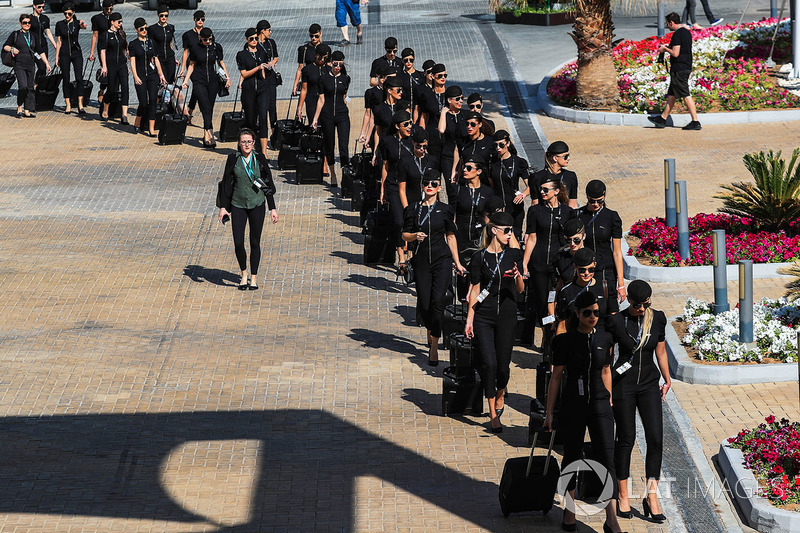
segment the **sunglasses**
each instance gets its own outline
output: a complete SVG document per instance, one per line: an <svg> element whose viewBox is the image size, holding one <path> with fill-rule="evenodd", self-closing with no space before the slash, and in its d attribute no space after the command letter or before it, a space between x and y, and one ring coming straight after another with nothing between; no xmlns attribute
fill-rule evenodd
<svg viewBox="0 0 800 533"><path fill-rule="evenodd" d="M63 13L65 16L70 17L74 15L74 12L70 12L68 11Z"/></svg>
<svg viewBox="0 0 800 533"><path fill-rule="evenodd" d="M158 14L159 18L168 18L169 16L169 14Z"/></svg>
<svg viewBox="0 0 800 533"><path fill-rule="evenodd" d="M195 21L203 21L203 22L205 21L205 17L202 17L198 19L195 19Z"/></svg>
<svg viewBox="0 0 800 533"><path fill-rule="evenodd" d="M212 42L212 38L201 38L200 40L203 42L210 43Z"/></svg>
<svg viewBox="0 0 800 533"><path fill-rule="evenodd" d="M479 126L480 123L471 121L469 121L466 123L467 127L475 128Z"/></svg>
<svg viewBox="0 0 800 533"><path fill-rule="evenodd" d="M431 74L432 68L428 68L430 69L425 69L424 72L426 75Z"/></svg>
<svg viewBox="0 0 800 533"><path fill-rule="evenodd" d="M584 318L588 318L592 316L596 317L600 317L600 310L598 309L590 310L592 309L584 309L581 313L581 314Z"/></svg>
<svg viewBox="0 0 800 533"><path fill-rule="evenodd" d="M575 269L581 274L585 273L593 273L597 270L596 269L595 267L579 267Z"/></svg>
<svg viewBox="0 0 800 533"><path fill-rule="evenodd" d="M254 140L242 140L238 142L240 143L238 144L245 145L250 145L254 144Z"/></svg>
<svg viewBox="0 0 800 533"><path fill-rule="evenodd" d="M455 101L458 102L464 101L463 100L463 96L458 96L454 97L449 98Z"/></svg>
<svg viewBox="0 0 800 533"><path fill-rule="evenodd" d="M321 33L318 33L314 34L309 34L309 37L313 39L314 38L319 38L321 37Z"/></svg>
<svg viewBox="0 0 800 533"><path fill-rule="evenodd" d="M567 154L561 155L555 155L555 157L560 158L565 160L569 160L570 159L570 155L568 152Z"/></svg>
<svg viewBox="0 0 800 533"><path fill-rule="evenodd" d="M469 172L475 171L478 170L478 166L473 164L466 164L465 166L464 164L464 169Z"/></svg>
<svg viewBox="0 0 800 533"><path fill-rule="evenodd" d="M642 303L631 303L631 308L636 309L636 310L644 308L645 309L649 308L652 304L649 302L646 302Z"/></svg>
<svg viewBox="0 0 800 533"><path fill-rule="evenodd" d="M402 61L405 63L412 63L416 60L412 57L406 57L405 59L404 57Z"/></svg>
<svg viewBox="0 0 800 533"><path fill-rule="evenodd" d="M344 62L342 61L335 61L331 63L332 65L333 66L338 67L342 67L344 64Z"/></svg>
<svg viewBox="0 0 800 533"><path fill-rule="evenodd" d="M503 234L507 235L511 235L512 231L513 233L513 228L511 227L499 227L496 229L499 229Z"/></svg>
<svg viewBox="0 0 800 533"><path fill-rule="evenodd" d="M143 26L139 28L137 28L137 31L142 32L146 32L147 30L147 26Z"/></svg>
<svg viewBox="0 0 800 533"><path fill-rule="evenodd" d="M583 237L573 237L572 236L571 241L573 244L580 244L580 243L583 239Z"/></svg>
<svg viewBox="0 0 800 533"><path fill-rule="evenodd" d="M21 21L21 24L24 25L30 25L31 23L31 21L27 20L29 21Z"/></svg>
<svg viewBox="0 0 800 533"><path fill-rule="evenodd" d="M556 188L541 187L540 190L541 193L546 194L550 192L551 191L556 190Z"/></svg>
<svg viewBox="0 0 800 533"><path fill-rule="evenodd" d="M587 198L587 202L588 204L601 205L604 203L604 198L595 199L589 198Z"/></svg>
<svg viewBox="0 0 800 533"><path fill-rule="evenodd" d="M389 53L395 53L397 52L397 48L385 48L386 52Z"/></svg>
<svg viewBox="0 0 800 533"><path fill-rule="evenodd" d="M471 109L482 109L482 104L470 104L469 107Z"/></svg>
<svg viewBox="0 0 800 533"><path fill-rule="evenodd" d="M427 187L429 185L434 188L435 188L439 187L440 183L438 180L422 180L421 184L422 182L423 187Z"/></svg>
<svg viewBox="0 0 800 533"><path fill-rule="evenodd" d="M404 128L408 128L411 127L412 123L413 122L409 120L401 123L399 125Z"/></svg>
<svg viewBox="0 0 800 533"><path fill-rule="evenodd" d="M247 39L248 42L254 42L258 40L258 38L254 36L252 36Z"/></svg>
<svg viewBox="0 0 800 533"><path fill-rule="evenodd" d="M402 93L403 92L403 88L401 87L390 87L389 90L390 90Z"/></svg>
<svg viewBox="0 0 800 533"><path fill-rule="evenodd" d="M426 142L426 144L419 144L415 143L414 146L416 150L425 151L426 151L428 146Z"/></svg>
<svg viewBox="0 0 800 533"><path fill-rule="evenodd" d="M437 79L445 79L449 76L445 73L440 73L442 74L438 74L434 77Z"/></svg>
<svg viewBox="0 0 800 533"><path fill-rule="evenodd" d="M506 147L507 146L507 142L505 141L500 141L495 143L496 148L502 149Z"/></svg>

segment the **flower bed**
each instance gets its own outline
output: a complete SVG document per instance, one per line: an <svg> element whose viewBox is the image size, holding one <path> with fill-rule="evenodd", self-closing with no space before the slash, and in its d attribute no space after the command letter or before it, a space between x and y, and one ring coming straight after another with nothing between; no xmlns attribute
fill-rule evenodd
<svg viewBox="0 0 800 533"><path fill-rule="evenodd" d="M797 333L800 328L800 309L783 298L776 300L765 298L754 304L753 317L753 330L755 349L738 342L739 314L738 304L735 309L716 315L711 314L712 307L710 303L690 297L685 304L682 317L687 326L687 334L681 339L684 344L694 347L697 351L698 357L706 361L729 362L766 362L765 359L775 359L781 362L791 363L795 361L797 350Z"/></svg>
<svg viewBox="0 0 800 533"><path fill-rule="evenodd" d="M692 93L699 112L793 108L800 107L800 98L786 90L775 85L766 64L777 19L765 19L761 21L743 25L737 29L729 25L693 31L693 70L690 80ZM652 37L639 41L622 41L613 50L622 110L633 113L658 113L665 105L669 78L665 65L658 63L658 45L669 44L670 34L662 38ZM560 105L573 107L576 103L576 87L577 63L571 62L552 78L547 90L551 99ZM780 22L773 59L779 64L791 61L790 22L786 19Z"/></svg>
<svg viewBox="0 0 800 533"><path fill-rule="evenodd" d="M755 429L740 431L737 436L728 439L730 446L741 450L747 467L758 481L761 488L761 494L777 507L792 504L800 504L800 423L792 423L784 418L779 421L771 414Z"/></svg>
<svg viewBox="0 0 800 533"><path fill-rule="evenodd" d="M655 265L662 266L697 266L713 264L712 243L712 230L724 229L726 233L726 254L728 264L734 264L743 259L750 259L757 263L769 263L788 262L800 257L800 236L789 236L784 231L772 232L760 231L751 219L723 214L705 214L701 213L689 219L690 244L691 258L687 260L681 257L678 251L677 227L666 227L665 219L661 217L641 220L635 223L628 232L630 236L639 238L640 242L636 248L629 251L629 255L647 259Z"/></svg>

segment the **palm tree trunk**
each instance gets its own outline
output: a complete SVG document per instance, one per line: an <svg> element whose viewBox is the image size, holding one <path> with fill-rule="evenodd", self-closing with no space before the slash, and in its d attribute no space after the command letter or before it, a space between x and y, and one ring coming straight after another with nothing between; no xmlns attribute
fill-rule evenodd
<svg viewBox="0 0 800 533"><path fill-rule="evenodd" d="M576 18L571 35L578 48L578 72L576 80L577 97L580 104L591 109L607 110L616 108L619 101L619 91L617 83L617 76L612 57L614 30L611 14L610 0L576 0Z"/></svg>

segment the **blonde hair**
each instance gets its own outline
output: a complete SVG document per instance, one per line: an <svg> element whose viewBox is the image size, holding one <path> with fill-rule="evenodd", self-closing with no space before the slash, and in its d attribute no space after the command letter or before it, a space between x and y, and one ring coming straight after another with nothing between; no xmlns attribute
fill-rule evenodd
<svg viewBox="0 0 800 533"><path fill-rule="evenodd" d="M645 311L643 324L642 329L642 334L639 343L635 349L636 352L641 349L647 341L650 336L650 332L653 320L654 313L652 308L648 307Z"/></svg>

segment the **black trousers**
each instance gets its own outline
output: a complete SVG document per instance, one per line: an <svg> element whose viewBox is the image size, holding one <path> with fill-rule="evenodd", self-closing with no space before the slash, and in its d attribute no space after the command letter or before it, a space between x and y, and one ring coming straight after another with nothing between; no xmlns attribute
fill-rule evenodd
<svg viewBox="0 0 800 533"><path fill-rule="evenodd" d="M34 113L36 109L36 105L34 86L36 69L35 65L24 65L17 61L13 69L18 83L17 102L17 106L24 106L24 109Z"/></svg>
<svg viewBox="0 0 800 533"><path fill-rule="evenodd" d="M63 88L65 101L69 101L72 95L70 68L72 66L77 84L78 96L82 96L84 87L83 72L83 57L80 49L75 48L69 53L62 53L59 57L59 65L62 72Z"/></svg>
<svg viewBox="0 0 800 533"><path fill-rule="evenodd" d="M399 185L393 182L393 178L388 175L384 188L384 193L385 199L389 204L389 208L392 219L392 236L395 247L405 247L405 242L402 238L402 229L404 222L404 211L399 194Z"/></svg>
<svg viewBox="0 0 800 533"><path fill-rule="evenodd" d="M312 122L316 111L318 99L318 94L311 95L307 93L305 104L306 116L308 120L308 124Z"/></svg>
<svg viewBox="0 0 800 533"><path fill-rule="evenodd" d="M417 310L424 326L430 331L432 336L437 338L441 337L444 310L446 303L446 293L451 280L452 264L452 257L446 256L429 264L426 254L417 254L412 259L414 268L417 297Z"/></svg>
<svg viewBox="0 0 800 533"><path fill-rule="evenodd" d="M121 105L128 106L130 97L129 94L129 84L127 63L120 63L116 65L112 63L107 63L108 71L108 87L109 93L116 93L118 90L121 94ZM110 100L104 99L104 103L106 103Z"/></svg>
<svg viewBox="0 0 800 533"><path fill-rule="evenodd" d="M161 62L162 71L168 84L172 84L175 83L176 77L176 66L175 57L169 59L165 59L159 58L160 64Z"/></svg>
<svg viewBox="0 0 800 533"><path fill-rule="evenodd" d="M584 398L569 398L565 395L562 399L558 429L563 434L564 452L562 464L562 470L571 463L581 458L583 448L585 432L588 426L594 459L604 466L608 472L610 482L613 486L613 498L617 499L618 487L615 469L614 450L614 416L612 408L608 400L587 402ZM574 475L567 486L568 491L574 489L576 480Z"/></svg>
<svg viewBox="0 0 800 533"><path fill-rule="evenodd" d="M269 126L270 128L274 128L277 121L277 86L273 85L267 85L267 97L268 101L267 106L268 110ZM313 119L313 115L311 118ZM265 134L265 138L267 137Z"/></svg>
<svg viewBox="0 0 800 533"><path fill-rule="evenodd" d="M35 79L38 84L38 80L47 74L45 62L41 59L35 59L36 65ZM45 49L45 54L47 51ZM39 52L40 54L43 52Z"/></svg>
<svg viewBox="0 0 800 533"><path fill-rule="evenodd" d="M218 89L218 81L215 75L213 77L212 82L208 84L194 83L192 91L194 97L196 95L198 104L203 117L203 128L206 130L213 130L213 111Z"/></svg>
<svg viewBox="0 0 800 533"><path fill-rule="evenodd" d="M319 122L321 126L324 139L325 152L325 156L329 165L333 165L335 161L334 157L335 137L338 133L338 144L340 161L340 165L343 167L349 164L349 157L348 146L351 126L349 114L345 114L339 117L334 117L324 113L321 114ZM398 200L399 198L399 185L398 187Z"/></svg>
<svg viewBox="0 0 800 533"><path fill-rule="evenodd" d="M136 117L142 117L148 120L155 120L156 116L157 100L160 81L156 76L146 76L142 85L134 85L137 95L138 102L137 113Z"/></svg>
<svg viewBox="0 0 800 533"><path fill-rule="evenodd" d="M249 220L250 228L250 245L251 255L250 259L251 267L250 273L257 276L260 263L261 255L261 251L260 242L264 223L266 215L266 202L261 205L252 209L245 209L232 206L231 211L231 226L233 235L236 257L241 271L245 271L247 267L247 254L244 242L244 237L246 225Z"/></svg>
<svg viewBox="0 0 800 533"><path fill-rule="evenodd" d="M193 112L196 107L197 103L197 97L195 92L193 88L187 105L189 112Z"/></svg>
<svg viewBox="0 0 800 533"><path fill-rule="evenodd" d="M514 217L513 231L515 236L519 242L522 242L522 238L523 232L522 230L525 213L524 204L511 204L514 205L506 210Z"/></svg>
<svg viewBox="0 0 800 533"><path fill-rule="evenodd" d="M497 391L506 387L510 378L510 365L514 339L514 332L516 321L517 304L513 298L506 298L500 304L499 313L497 309L497 299L488 299L481 303L476 311L473 324L475 339L479 344L481 355L481 362L478 368L484 388L484 393L486 398L496 397Z"/></svg>
<svg viewBox="0 0 800 533"><path fill-rule="evenodd" d="M635 415L637 408L644 428L646 445L645 468L646 479L659 479L661 470L663 445L663 432L662 401L660 391L656 382L648 385L636 386L635 381L630 384L622 382L614 387L613 394L613 411L617 426L615 453L615 466L618 479L625 480L630 477L630 467L631 455L636 436ZM624 378L628 380L637 377L632 375Z"/></svg>
<svg viewBox="0 0 800 533"><path fill-rule="evenodd" d="M246 126L257 133L259 138L268 138L267 118L268 112L268 95L266 91L262 91L258 93L252 89L242 89L242 108L244 112Z"/></svg>
<svg viewBox="0 0 800 533"><path fill-rule="evenodd" d="M554 277L553 273L533 270L529 265L530 276L528 283L526 297L526 321L529 327L533 327L541 324L541 319L547 316L547 301L550 290L554 290Z"/></svg>
<svg viewBox="0 0 800 533"><path fill-rule="evenodd" d="M440 170L442 174L442 180L450 180L454 164L454 160L452 154L448 154L448 157L443 154L440 160ZM448 199L448 203L452 203L449 198Z"/></svg>

